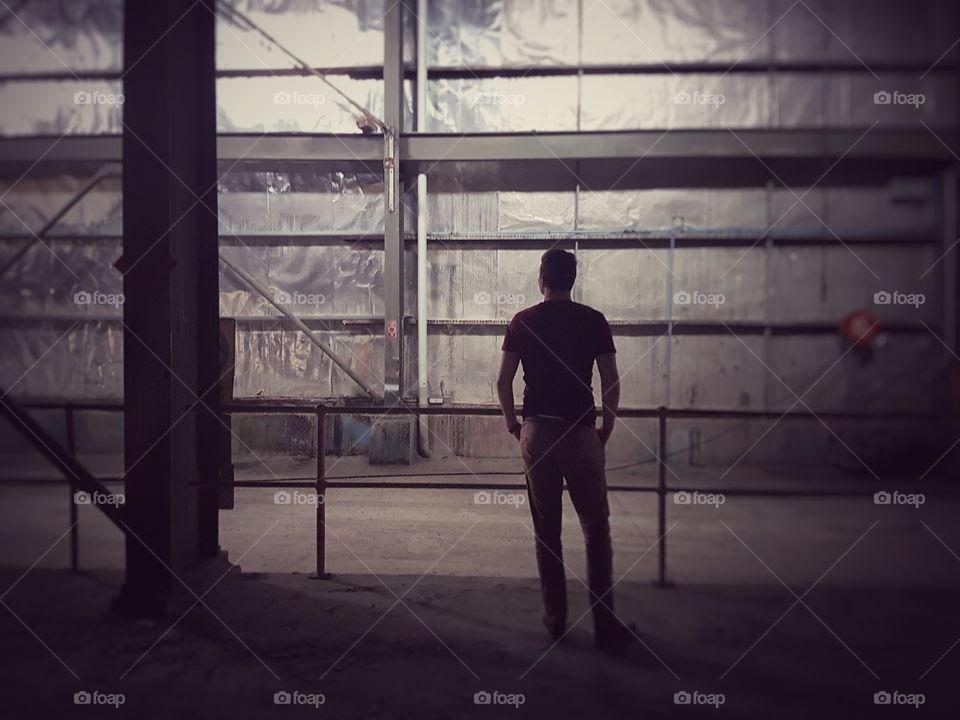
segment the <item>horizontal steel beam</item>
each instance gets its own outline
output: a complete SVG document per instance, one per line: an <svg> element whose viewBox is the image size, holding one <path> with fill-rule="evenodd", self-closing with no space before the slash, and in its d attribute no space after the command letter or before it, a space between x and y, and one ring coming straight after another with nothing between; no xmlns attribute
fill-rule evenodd
<svg viewBox="0 0 960 720"><path fill-rule="evenodd" d="M960 133L944 131L937 138L928 131L877 130L864 134L863 130L736 130L736 136L725 130L674 130L666 133L656 130L595 132L457 134L405 134L399 140L401 159L415 163L527 160L565 161L599 159L755 159L834 159L888 161L923 160L947 164L956 160L944 143L960 153ZM381 135L229 134L218 137L218 152L221 163L353 161L369 165L371 172L379 172L384 151ZM46 162L114 162L122 160L121 143L119 136L69 136L59 137L7 138L0 140L0 163L31 163L41 158Z"/></svg>
<svg viewBox="0 0 960 720"><path fill-rule="evenodd" d="M722 75L759 74L813 73L817 74L844 73L859 75L875 73L921 75L933 72L942 75L960 70L955 64L946 63L930 65L936 60L916 62L871 62L869 67L852 57L848 60L821 62L788 61L784 62L744 61L734 62L669 62L606 64L574 64L554 65L541 63L524 65L502 66L448 66L428 68L428 78L433 79L477 79L507 77L523 78L592 75L651 75L718 74Z"/></svg>
<svg viewBox="0 0 960 720"><path fill-rule="evenodd" d="M440 134L405 135L401 140L401 157L418 162L537 159L554 160L653 158L810 158L821 159L834 158L895 160L926 159L950 162L956 160L940 140L927 131L851 130L763 130L734 128L736 135L727 130L675 130L667 132L658 130L597 132L479 134L460 135ZM939 137L953 148L960 149L958 133L945 131Z"/></svg>
<svg viewBox="0 0 960 720"><path fill-rule="evenodd" d="M930 236L908 236L901 234L886 236L844 236L843 229L837 228L843 243L832 236L775 236L741 235L678 231L672 234L668 232L637 232L515 233L437 233L428 235L428 243L451 249L508 249L513 245L529 248L632 249L668 249L672 242L677 248L752 247L768 242L775 247L883 246L908 248L942 244L942 239ZM296 233L292 234L224 234L220 236L220 247L362 247L369 250L383 250L383 233L358 234L342 233ZM49 234L46 239L48 243L61 242L81 245L121 243L122 235L63 235ZM0 235L0 243L20 243L32 240L33 235ZM408 245L416 242L416 236L406 235L404 240Z"/></svg>
<svg viewBox="0 0 960 720"><path fill-rule="evenodd" d="M824 62L765 62L761 61L719 62L677 62L573 64L546 64L518 65L436 66L428 68L428 79L466 79L556 77L604 75L762 74L810 73L897 74L919 76L929 73L943 75L960 71L957 65L949 63L934 63L933 57L922 62L893 62L871 61L869 67L855 59ZM318 74L356 79L382 79L383 66L378 64L361 65L222 69L216 72L216 78L272 78L309 77ZM0 73L0 82L35 82L120 81L123 75L122 70L80 70L73 72ZM402 68L406 79L416 79L415 64L408 63Z"/></svg>
<svg viewBox="0 0 960 720"><path fill-rule="evenodd" d="M677 248L754 247L767 242L776 247L809 247L854 245L915 247L942 243L942 239L932 236L912 237L901 234L886 236L845 236L841 241L832 236L780 237L768 234L765 238L758 234L742 235L677 231L673 233L665 232L587 232L565 233L442 233L428 234L427 241L450 249L506 249L515 244L525 248L602 249L669 249L672 242ZM405 242L412 244L417 238L407 237ZM842 229L837 228L838 234L843 235Z"/></svg>

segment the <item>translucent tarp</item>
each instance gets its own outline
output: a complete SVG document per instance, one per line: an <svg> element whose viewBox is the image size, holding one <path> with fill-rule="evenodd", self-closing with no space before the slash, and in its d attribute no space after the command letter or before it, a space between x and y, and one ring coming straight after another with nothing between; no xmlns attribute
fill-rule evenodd
<svg viewBox="0 0 960 720"><path fill-rule="evenodd" d="M435 79L430 81L428 131L473 132L695 128L837 128L954 126L958 120L957 88L936 69L927 75L859 72L692 73L673 66L704 62L915 63L931 65L952 45L959 7L951 1L831 0L607 0L593 5L569 0L430 1L429 64L435 68L611 65L597 75L551 77ZM635 232L636 245L600 250L581 242L578 298L603 310L612 321L838 322L848 311L866 308L887 324L940 321L938 246L909 242L938 234L932 184L927 201L900 203L890 189L817 188L800 203L788 190L665 190L563 193L431 191L428 226L433 233ZM323 319L376 317L383 313L383 252L370 244L318 247L255 240L251 235L381 234L384 192L379 175L325 168L306 174L278 169L273 173L230 173L220 185L222 252L319 328ZM78 295L115 296L122 284L112 264L120 252L116 241L68 241L64 235L116 235L122 232L118 184L93 193L54 230L62 237L31 249L0 289L4 352L0 373L7 386L37 363L16 387L22 395L120 397L123 338L117 304L77 302ZM841 352L838 336L646 337L617 326L625 405L669 404L690 407L786 408L792 400L754 354L800 393ZM428 260L430 319L459 323L451 327L432 326L428 344L430 393L461 402L491 402L502 329L474 323L508 320L518 308L537 302L537 250L504 241L502 249L432 241ZM358 394L358 389L301 333L278 320L279 312L221 268L221 315L238 318L238 397L317 397ZM116 72L122 68L120 2L34 0L15 9L37 37L15 18L0 24L1 74ZM383 1L239 0L234 4L311 65L342 67L383 63ZM356 114L317 79L280 76L218 80L218 129L222 132L358 132ZM120 83L102 80L36 81L0 82L0 135L120 133ZM868 371L844 361L809 402L816 409L860 407L870 384L889 384L885 407L916 411L920 377L897 377L905 366L934 367L940 348L933 336L887 333ZM81 179L23 180L0 207L0 234L30 235L77 190ZM645 236L669 233L818 238L831 241L878 236L906 241L896 246L647 249ZM382 391L383 331L375 322L315 331L362 377ZM218 22L218 69L269 72L292 68L291 61L256 35ZM330 78L354 100L383 116L383 82L340 75ZM924 293L923 306L873 304L874 292ZM406 312L414 311L414 251L404 253ZM675 301L678 292L724 295L723 304L685 304ZM414 387L416 355L409 326L405 338L405 378ZM660 73L629 75L615 71L627 63L661 66ZM923 103L883 102L883 92L923 98ZM0 259L10 257L24 240L0 241ZM405 83L407 128L412 126L410 83ZM411 59L413 22L406 22L406 58ZM472 438L469 451L490 449L492 441Z"/></svg>
<svg viewBox="0 0 960 720"><path fill-rule="evenodd" d="M872 61L933 62L953 44L960 10L952 0L905 2L901 0L810 0L800 3L790 0L610 0L585 4L574 0L482 0L466 3L455 0L429 2L430 38L429 65L443 67L642 64L652 65L709 62L731 63L743 61L844 62Z"/></svg>
<svg viewBox="0 0 960 720"><path fill-rule="evenodd" d="M343 172L333 170L295 173L251 173L235 171L228 173L221 181L219 199L221 234L249 234L260 233L283 234L335 232L358 234L383 233L384 202L382 177L369 173Z"/></svg>
<svg viewBox="0 0 960 720"><path fill-rule="evenodd" d="M0 76L32 75L49 73L118 72L122 67L123 0L31 0L27 2L14 2L10 0L0 10Z"/></svg>
<svg viewBox="0 0 960 720"><path fill-rule="evenodd" d="M301 0L293 3L282 0L232 0L230 4L270 35L280 40L288 50L312 67L339 67L383 64L384 52L383 22L384 0ZM292 60L257 33L221 19L217 23L217 69L242 69L249 70L280 69L292 67Z"/></svg>

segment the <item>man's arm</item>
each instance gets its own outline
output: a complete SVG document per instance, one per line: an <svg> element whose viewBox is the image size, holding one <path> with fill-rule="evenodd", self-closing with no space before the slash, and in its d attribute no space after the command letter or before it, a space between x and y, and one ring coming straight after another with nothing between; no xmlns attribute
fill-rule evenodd
<svg viewBox="0 0 960 720"><path fill-rule="evenodd" d="M497 379L497 392L499 403L505 419L508 431L519 440L520 434L520 424L517 419L513 389L513 384L520 360L520 353L504 350Z"/></svg>
<svg viewBox="0 0 960 720"><path fill-rule="evenodd" d="M601 441L605 444L612 433L616 419L620 399L619 376L615 352L597 356L597 364L601 383L602 413L602 425L599 431Z"/></svg>

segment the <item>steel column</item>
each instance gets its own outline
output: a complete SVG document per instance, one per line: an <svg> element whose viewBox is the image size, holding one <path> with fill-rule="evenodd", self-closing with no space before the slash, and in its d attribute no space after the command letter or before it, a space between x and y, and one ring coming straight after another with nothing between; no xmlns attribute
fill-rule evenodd
<svg viewBox="0 0 960 720"><path fill-rule="evenodd" d="M401 395L402 372L403 312L402 291L403 223L402 183L399 165L399 139L403 131L403 72L402 43L403 7L400 2L390 2L384 17L384 121L388 127L384 137L384 190L385 194L384 241L384 353L384 392L385 404L393 404Z"/></svg>

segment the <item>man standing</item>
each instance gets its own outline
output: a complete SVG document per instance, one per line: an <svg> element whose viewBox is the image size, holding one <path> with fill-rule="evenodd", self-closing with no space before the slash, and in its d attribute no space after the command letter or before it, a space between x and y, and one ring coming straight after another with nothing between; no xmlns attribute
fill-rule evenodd
<svg viewBox="0 0 960 720"><path fill-rule="evenodd" d="M571 300L570 294L576 278L576 256L563 250L550 249L541 258L539 287L545 301L516 314L507 328L497 383L498 398L510 433L520 441L536 541L536 554L544 607L543 622L555 640L566 635L567 608L566 585L561 544L563 483L565 479L586 543L590 597L597 648L607 651L621 651L632 641L632 632L614 616L612 590L612 557L605 471L604 447L613 430L619 401L619 379L612 333L602 313ZM523 423L517 421L512 383L520 363L524 371ZM596 430L592 375L595 360L600 374L603 414L601 430Z"/></svg>

